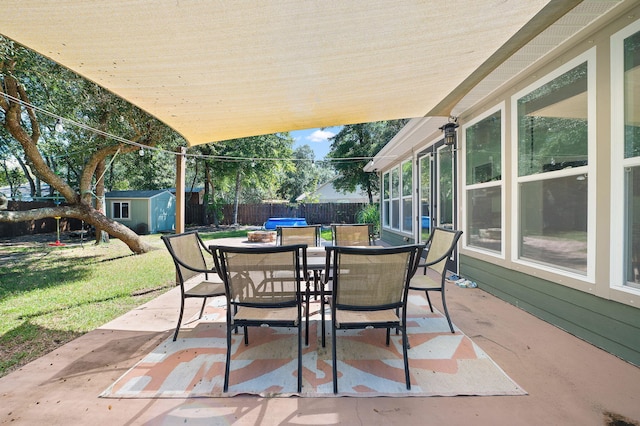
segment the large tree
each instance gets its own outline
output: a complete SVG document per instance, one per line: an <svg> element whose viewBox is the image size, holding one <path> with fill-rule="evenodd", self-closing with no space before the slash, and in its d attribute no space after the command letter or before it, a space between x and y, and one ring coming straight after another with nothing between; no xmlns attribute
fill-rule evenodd
<svg viewBox="0 0 640 426"><path fill-rule="evenodd" d="M295 149L293 153L293 161L285 171L277 192L279 196L292 202L295 202L297 197L305 193L311 193L315 190L319 182L320 173L315 161L315 156L313 151L309 145L304 145Z"/></svg>
<svg viewBox="0 0 640 426"><path fill-rule="evenodd" d="M363 170L367 163L379 152L408 121L405 119L397 120L345 125L340 132L331 138L331 149L327 157L332 159L332 165L338 176L333 182L334 187L339 190L347 192L356 191L359 187L366 191L370 204L373 204L373 195L379 192L379 177L374 173L368 173Z"/></svg>
<svg viewBox="0 0 640 426"><path fill-rule="evenodd" d="M108 165L112 165L114 157L139 151L137 144L152 147L168 135L176 135L161 123L108 92L35 53L0 37L0 121L3 133L0 139L7 147L15 140L22 151L15 157L24 163L27 173L48 184L66 202L58 206L22 211L0 211L0 221L15 222L55 217L77 218L123 241L135 254L149 251L149 246L134 232L125 226L106 217L101 202L104 192L104 180ZM57 117L64 117L67 125L63 134L55 131ZM122 138L115 140L109 134L117 134Z"/></svg>
<svg viewBox="0 0 640 426"><path fill-rule="evenodd" d="M273 198L276 194L277 184L281 175L286 168L290 166L290 157L292 152L293 138L287 133L271 134L237 139L221 142L214 144L217 154L212 166L220 176L232 179L234 183L232 191L234 208L233 223L237 225L237 210L242 195L246 201L261 201L264 197Z"/></svg>

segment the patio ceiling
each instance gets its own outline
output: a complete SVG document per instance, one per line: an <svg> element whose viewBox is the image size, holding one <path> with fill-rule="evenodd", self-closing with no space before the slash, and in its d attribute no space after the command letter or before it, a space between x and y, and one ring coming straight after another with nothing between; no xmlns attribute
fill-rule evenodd
<svg viewBox="0 0 640 426"><path fill-rule="evenodd" d="M227 2L207 0L56 0L4 0L0 23L0 33L48 57L121 96L171 126L193 145L275 132L401 118L448 115L457 102L482 79L527 42L577 4L579 0L447 0L388 0L312 1L288 0Z"/></svg>

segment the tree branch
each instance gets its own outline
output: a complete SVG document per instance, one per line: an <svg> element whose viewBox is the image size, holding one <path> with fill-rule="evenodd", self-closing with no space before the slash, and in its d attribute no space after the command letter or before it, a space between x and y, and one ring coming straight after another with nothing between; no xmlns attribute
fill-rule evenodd
<svg viewBox="0 0 640 426"><path fill-rule="evenodd" d="M77 205L38 208L25 211L12 211L4 210L0 211L0 222L17 222L42 219L54 217L64 217L80 219L89 222L95 226L104 229L109 229L109 234L116 238L126 241L132 251L138 254L149 251L151 247L143 241L130 229L118 222L112 221L102 214L90 206L82 204Z"/></svg>

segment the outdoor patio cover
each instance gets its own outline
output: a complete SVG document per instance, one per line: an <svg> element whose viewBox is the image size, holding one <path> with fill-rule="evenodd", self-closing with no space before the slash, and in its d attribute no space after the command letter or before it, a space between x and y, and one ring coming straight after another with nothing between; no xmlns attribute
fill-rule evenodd
<svg viewBox="0 0 640 426"><path fill-rule="evenodd" d="M58 62L151 113L183 135L191 145L283 131L430 115L447 116L457 101L486 74L553 21L580 2L575 0L337 0L333 1L275 0L216 1L212 0L3 0L0 33Z"/></svg>

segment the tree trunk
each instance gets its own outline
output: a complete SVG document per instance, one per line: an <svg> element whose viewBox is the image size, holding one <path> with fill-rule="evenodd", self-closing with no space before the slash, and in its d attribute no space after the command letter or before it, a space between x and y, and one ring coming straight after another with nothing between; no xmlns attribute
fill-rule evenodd
<svg viewBox="0 0 640 426"><path fill-rule="evenodd" d="M134 232L125 226L108 218L91 206L91 181L98 163L108 155L112 155L116 152L135 149L135 147L124 148L115 146L105 147L92 156L89 162L85 166L80 184L80 194L65 181L51 170L44 160L37 146L40 136L40 125L34 110L28 106L23 110L21 104L0 95L0 108L4 113L4 127L21 145L30 166L38 177L51 185L66 201L68 205L17 212L4 210L0 212L0 222L16 222L55 217L71 217L79 219L107 232L122 241L135 253L143 253L150 250L150 246L146 243ZM0 94L5 93L14 98L22 100L29 106L30 101L24 88L18 82L11 72L1 75L3 80L0 86ZM14 62L8 63L2 63L9 71L13 71ZM23 123L29 120L29 126Z"/></svg>
<svg viewBox="0 0 640 426"><path fill-rule="evenodd" d="M36 187L33 175L30 169L27 165L22 159L21 157L16 155L15 157L23 171L24 174L28 181L30 188L30 194L32 198L36 195Z"/></svg>
<svg viewBox="0 0 640 426"><path fill-rule="evenodd" d="M210 186L209 183L210 175L210 171L208 166L205 160L204 167L204 194L203 198L202 219L202 223L206 225L210 225L208 207L210 203L210 194L209 190Z"/></svg>
<svg viewBox="0 0 640 426"><path fill-rule="evenodd" d="M209 169L208 178L207 176L209 187L211 188L210 193L210 197L212 207L213 223L216 228L220 228L220 222L221 218L218 213L219 209L216 201L215 190L215 186L211 178L211 174Z"/></svg>
<svg viewBox="0 0 640 426"><path fill-rule="evenodd" d="M368 196L369 202L369 204L373 204L373 193L370 182L368 180L366 191Z"/></svg>
<svg viewBox="0 0 640 426"><path fill-rule="evenodd" d="M104 197L105 191L104 178L104 174L106 170L105 160L103 158L96 166L95 174L97 177L96 185L95 189L96 205L95 207L98 212L102 214L106 214ZM96 227L95 230L95 244L98 245L102 242L109 242L109 234L100 228Z"/></svg>
<svg viewBox="0 0 640 426"><path fill-rule="evenodd" d="M241 179L242 173L240 168L239 167L236 176L235 190L234 203L233 224L236 226L238 225L238 212L239 198L241 187Z"/></svg>

